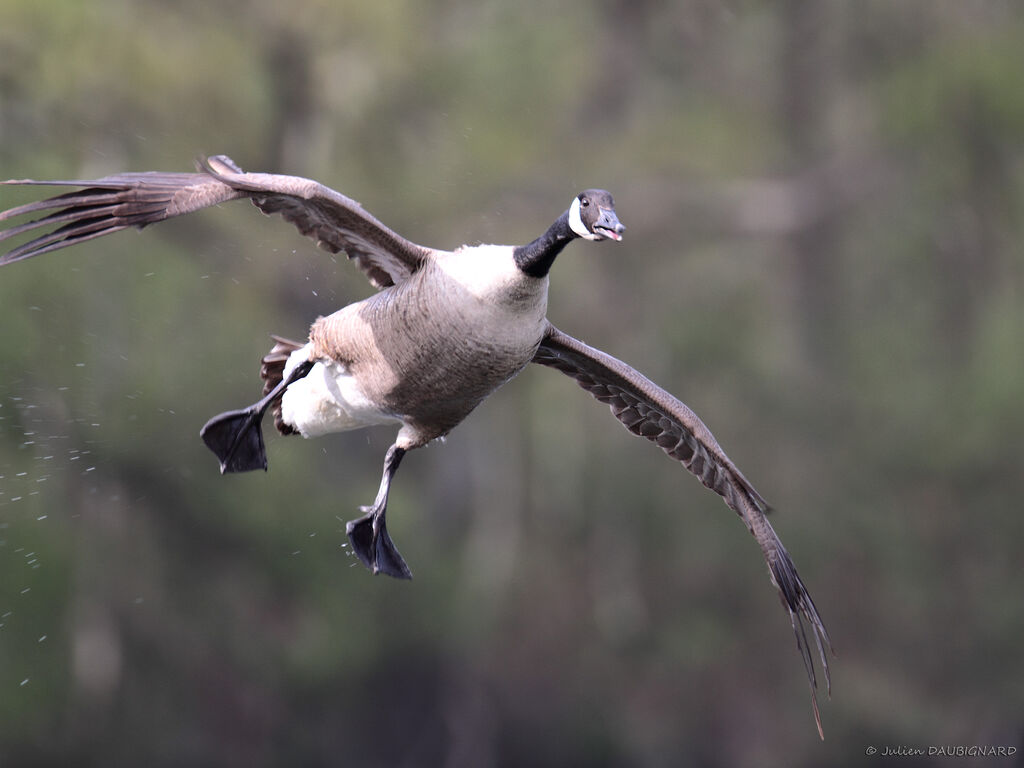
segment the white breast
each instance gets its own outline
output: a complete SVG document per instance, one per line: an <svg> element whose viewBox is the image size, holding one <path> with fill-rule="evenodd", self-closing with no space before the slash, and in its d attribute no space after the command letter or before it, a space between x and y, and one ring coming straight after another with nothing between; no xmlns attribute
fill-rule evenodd
<svg viewBox="0 0 1024 768"><path fill-rule="evenodd" d="M497 245L466 246L438 257L437 266L450 280L456 283L476 301L463 304L456 308L475 333L488 338L500 340L512 345L535 346L543 329L547 310L548 278L535 278L527 276L515 265L512 246Z"/></svg>
<svg viewBox="0 0 1024 768"><path fill-rule="evenodd" d="M480 299L490 299L508 291L511 287L519 283L524 276L514 263L512 246L490 245L464 246L454 251L438 255L437 264L444 273L457 282L473 295Z"/></svg>

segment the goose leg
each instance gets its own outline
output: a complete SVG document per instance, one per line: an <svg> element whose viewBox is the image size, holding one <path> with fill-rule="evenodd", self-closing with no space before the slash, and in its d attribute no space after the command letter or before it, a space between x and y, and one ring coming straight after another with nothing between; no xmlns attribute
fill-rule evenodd
<svg viewBox="0 0 1024 768"><path fill-rule="evenodd" d="M367 514L346 524L346 530L355 553L358 557L374 574L383 573L396 578L411 579L413 575L394 545L386 529L385 515L390 485L399 464L406 450L393 444L388 450L385 457L383 475L376 499L371 506L360 509Z"/></svg>
<svg viewBox="0 0 1024 768"><path fill-rule="evenodd" d="M290 384L307 375L314 365L313 361L306 361L296 367L287 378L280 382L258 402L244 409L225 412L210 419L201 429L200 435L205 443L219 458L221 474L268 468L261 425L265 412L276 399L281 396Z"/></svg>

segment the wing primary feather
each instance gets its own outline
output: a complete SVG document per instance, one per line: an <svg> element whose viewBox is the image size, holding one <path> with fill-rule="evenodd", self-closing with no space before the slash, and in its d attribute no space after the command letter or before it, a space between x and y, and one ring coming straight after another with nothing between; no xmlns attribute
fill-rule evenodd
<svg viewBox="0 0 1024 768"><path fill-rule="evenodd" d="M71 192L19 206L0 212L0 220L5 220L45 210L83 205L98 205L118 201L118 193L114 191L105 191L101 194L92 190L85 192L79 191ZM0 231L0 239L10 236L10 230ZM17 182L26 184L33 182Z"/></svg>
<svg viewBox="0 0 1024 768"><path fill-rule="evenodd" d="M83 218L83 213L78 210L62 209L48 215L5 230L0 233L0 241L23 234L34 229L60 223L79 221ZM105 205L90 205L87 214L91 217L109 215L117 209L117 202Z"/></svg>

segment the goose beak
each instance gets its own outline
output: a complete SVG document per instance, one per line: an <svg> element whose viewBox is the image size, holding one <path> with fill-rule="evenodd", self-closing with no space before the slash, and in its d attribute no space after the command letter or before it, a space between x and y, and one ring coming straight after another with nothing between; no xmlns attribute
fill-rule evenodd
<svg viewBox="0 0 1024 768"><path fill-rule="evenodd" d="M614 210L610 208L605 208L601 207L599 217L593 228L594 233L599 235L606 239L610 239L616 241L621 241L625 228L618 219Z"/></svg>

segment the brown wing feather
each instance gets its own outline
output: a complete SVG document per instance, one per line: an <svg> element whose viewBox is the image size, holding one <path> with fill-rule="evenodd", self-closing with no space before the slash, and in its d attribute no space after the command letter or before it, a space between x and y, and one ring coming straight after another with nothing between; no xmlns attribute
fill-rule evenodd
<svg viewBox="0 0 1024 768"><path fill-rule="evenodd" d="M42 217L0 231L0 241L39 229L45 233L0 257L0 266L132 227L137 228L234 199L248 197L265 213L281 213L284 218L333 254L345 250L378 289L401 281L417 270L430 251L399 236L363 209L358 203L314 181L292 176L244 173L225 155L202 160L199 173L125 173L94 180L48 181L14 180L1 183L70 186L85 188L0 212L0 222L19 216L51 211Z"/></svg>
<svg viewBox="0 0 1024 768"><path fill-rule="evenodd" d="M740 515L762 549L771 577L789 614L809 680L815 718L820 734L821 727L816 698L817 681L813 659L803 620L809 623L821 662L827 689L830 693L830 675L825 647L832 650L828 634L814 604L785 548L766 517L768 505L723 451L710 431L689 407L618 359L591 347L549 325L548 331L532 362L555 368L575 379L580 386L611 408L612 413L632 432L654 442L671 457L679 461L707 487L722 496L728 506Z"/></svg>
<svg viewBox="0 0 1024 768"><path fill-rule="evenodd" d="M267 214L279 213L303 234L315 238L320 246L333 253L344 251L357 263L376 287L381 288L401 282L418 269L430 255L431 250L403 238L366 211L359 203L315 181L299 177L256 173L243 173L234 168L212 167L208 162L205 166L208 173L233 189L245 192L257 207Z"/></svg>
<svg viewBox="0 0 1024 768"><path fill-rule="evenodd" d="M8 264L99 237L133 226L141 228L150 224L243 196L245 193L236 191L205 174L165 173L125 173L94 180L47 181L15 180L1 183L12 184L85 187L85 188L0 212L0 221L45 211L53 212L23 224L0 231L0 241L32 231L54 228L0 257L0 265Z"/></svg>

